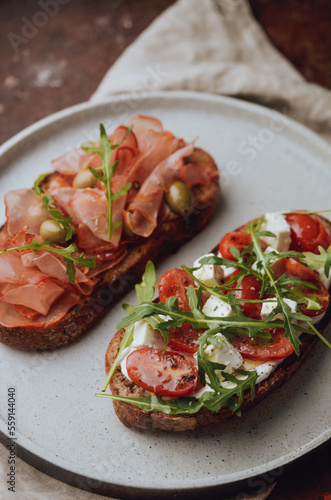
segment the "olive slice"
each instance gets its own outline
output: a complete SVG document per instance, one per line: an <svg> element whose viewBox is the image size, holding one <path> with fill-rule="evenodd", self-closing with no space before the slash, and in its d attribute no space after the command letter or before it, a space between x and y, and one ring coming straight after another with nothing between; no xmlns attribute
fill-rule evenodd
<svg viewBox="0 0 331 500"><path fill-rule="evenodd" d="M191 212L194 206L194 199L191 191L188 186L184 183L180 181L176 181L169 186L165 194L165 198L166 202L171 209L175 213L183 215L189 212Z"/></svg>
<svg viewBox="0 0 331 500"><path fill-rule="evenodd" d="M67 231L63 225L53 219L47 219L41 224L40 229L40 234L43 240L49 241L56 244L65 244L66 240Z"/></svg>
<svg viewBox="0 0 331 500"><path fill-rule="evenodd" d="M88 168L82 170L78 172L73 181L73 187L77 189L84 189L90 187L94 187L97 181L97 179L89 169Z"/></svg>

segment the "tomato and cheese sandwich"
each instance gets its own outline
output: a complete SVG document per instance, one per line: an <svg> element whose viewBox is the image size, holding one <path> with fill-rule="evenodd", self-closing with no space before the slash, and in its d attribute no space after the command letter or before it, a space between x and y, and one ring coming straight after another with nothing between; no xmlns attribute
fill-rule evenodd
<svg viewBox="0 0 331 500"><path fill-rule="evenodd" d="M165 130L158 119L146 116L135 116L127 126L120 125L109 137L101 123L99 143L86 143L79 149L69 152L52 162L54 172L38 176L32 189L16 189L5 194L6 222L0 230L0 341L10 346L28 350L51 349L73 341L98 321L116 300L140 281L148 259L156 261L174 252L207 225L217 208L219 196L219 174L213 158L205 151Z"/></svg>
<svg viewBox="0 0 331 500"><path fill-rule="evenodd" d="M136 286L137 306L124 305L124 309L128 314L118 325L119 329L109 344L105 360L107 379L100 396L112 399L116 414L127 427L156 428L174 431L192 430L198 426L222 421L259 402L287 380L302 362L318 338L331 347L323 332L329 321L329 296L331 256L331 222L314 212L293 212L269 213L225 235L218 246L211 253L198 258L191 268L186 266L166 272L158 282L159 299L153 301L156 276L152 263L148 263L141 285ZM109 383L112 395L104 394Z"/></svg>

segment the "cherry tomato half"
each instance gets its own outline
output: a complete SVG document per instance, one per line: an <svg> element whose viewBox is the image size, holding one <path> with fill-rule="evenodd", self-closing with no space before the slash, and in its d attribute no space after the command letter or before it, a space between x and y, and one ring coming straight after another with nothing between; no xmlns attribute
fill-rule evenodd
<svg viewBox="0 0 331 500"><path fill-rule="evenodd" d="M251 238L249 233L245 232L228 232L222 239L219 245L219 250L223 257L223 258L234 261L236 260L232 254L230 250L231 247L234 247L240 251L240 252L247 248L251 243Z"/></svg>
<svg viewBox="0 0 331 500"><path fill-rule="evenodd" d="M318 253L318 246L322 246L325 250L331 245L331 238L324 226L319 216L315 215L313 216L299 213L287 214L286 219L289 225L290 225L292 242L291 243L290 249L302 252L305 251L309 251L314 253Z"/></svg>
<svg viewBox="0 0 331 500"><path fill-rule="evenodd" d="M310 269L305 265L295 258L290 257L285 259L285 266L286 274L293 277L299 277L304 280L306 281L310 281L314 280L318 277L318 273Z"/></svg>
<svg viewBox="0 0 331 500"><path fill-rule="evenodd" d="M319 301L322 309L317 310L309 309L304 305L300 305L300 309L302 313L310 317L314 317L324 313L329 305L329 293L326 287L319 280L315 280L311 282L318 287L318 289L314 289L307 287L300 287L306 295L315 295Z"/></svg>
<svg viewBox="0 0 331 500"><path fill-rule="evenodd" d="M168 351L162 352L161 350L149 347L134 350L127 358L126 365L128 374L132 381L142 388L161 396L169 396L176 397L185 396L191 393L197 385L198 379L198 371L193 361L187 356L181 353Z"/></svg>
<svg viewBox="0 0 331 500"><path fill-rule="evenodd" d="M161 277L158 288L159 296L161 302L166 303L166 299L170 297L177 297L179 309L183 311L190 311L189 304L187 293L187 287L190 285L195 286L194 280L187 274L185 270L181 269L173 269L168 271Z"/></svg>
<svg viewBox="0 0 331 500"><path fill-rule="evenodd" d="M272 333L272 341L266 344L260 343L258 339L245 336L237 336L232 339L231 342L239 351L243 356L249 359L266 360L274 360L284 358L288 356L294 352L294 349L288 337L284 337L285 330L282 328L273 328L268 330Z"/></svg>
<svg viewBox="0 0 331 500"><path fill-rule="evenodd" d="M228 292L234 294L237 299L252 300L256 300L260 299L261 284L258 279L251 275L247 275L243 277L238 289L232 292ZM262 305L261 303L247 303L243 302L239 304L239 305L243 312L246 317L257 319L260 319L260 316ZM238 286L237 281L232 287L237 288Z"/></svg>
<svg viewBox="0 0 331 500"><path fill-rule="evenodd" d="M186 352L193 354L197 352L199 346L195 343L206 329L201 329L195 328L188 322L184 322L182 326L177 328L173 328L169 329L170 335L169 346L170 346L181 351Z"/></svg>

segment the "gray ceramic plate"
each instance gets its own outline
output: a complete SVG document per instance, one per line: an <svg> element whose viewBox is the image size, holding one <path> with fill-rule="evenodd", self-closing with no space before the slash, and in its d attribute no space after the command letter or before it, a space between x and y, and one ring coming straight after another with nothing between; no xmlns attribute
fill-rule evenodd
<svg viewBox="0 0 331 500"><path fill-rule="evenodd" d="M225 492L226 486L274 469L274 474L280 473L280 467L312 449L330 437L331 383L330 353L321 342L309 358L286 385L241 418L234 418L220 426L181 435L128 430L117 420L110 401L94 397L104 382L103 354L123 312L119 303L95 329L71 346L49 353L22 352L0 345L1 402L6 401L7 387L15 387L17 395L17 435L22 457L50 474L83 488L118 496L134 495L155 496L157 492L182 494L209 487ZM330 209L331 157L329 146L305 128L267 109L236 100L200 94L175 92L152 94L140 100L129 96L117 97L103 103L83 104L64 111L39 122L9 141L1 148L0 167L0 200L9 189L31 186L38 174L50 170L50 160L80 145L82 141L97 138L99 121L103 122L109 131L138 113L154 115L162 120L164 127L189 140L198 137L197 144L212 154L223 173L222 203L214 221L188 245L158 268L159 277L166 269L185 263L191 264L195 258L213 247L224 233L265 212L291 208ZM3 437L6 433L5 404L1 403L1 430ZM131 292L124 301L134 303L134 296ZM0 210L0 221L4 220L4 206Z"/></svg>

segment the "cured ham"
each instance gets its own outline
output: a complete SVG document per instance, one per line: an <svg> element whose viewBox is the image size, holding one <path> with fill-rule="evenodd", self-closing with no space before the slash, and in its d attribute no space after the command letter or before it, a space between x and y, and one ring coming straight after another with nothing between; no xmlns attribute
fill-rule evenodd
<svg viewBox="0 0 331 500"><path fill-rule="evenodd" d="M71 290L66 290L66 293L61 296L60 299L55 302L50 309L47 315L37 314L39 315L31 315L32 317L21 313L22 309L14 307L15 305L6 303L0 300L0 324L5 327L29 327L38 328L46 326L49 326L63 318L68 311L79 302L80 296L81 295Z"/></svg>
<svg viewBox="0 0 331 500"><path fill-rule="evenodd" d="M20 189L11 191L5 194L6 216L7 220L6 225L7 233L9 237L14 237L20 230L32 234L39 234L40 225L45 220L49 218L49 214L35 193L30 189Z"/></svg>
<svg viewBox="0 0 331 500"><path fill-rule="evenodd" d="M163 200L167 185L180 178L191 188L199 184L205 184L211 179L208 169L200 172L188 159L194 148L193 143L187 145L184 140L163 129L162 123L156 118L139 115L130 120L129 124L118 126L110 137L110 166L115 165L111 180L111 197L123 189L123 193L111 204L111 223L115 227L109 231L109 197L105 181L93 175L107 175L101 152L97 153L99 143L91 144L91 152L78 149L68 152L51 162L55 173L46 176L41 182L42 191L37 195L33 189L12 190L5 195L6 213L6 224L0 235L0 252L5 249L12 250L0 255L0 325L7 327L41 327L57 321L84 296L92 294L101 274L117 265L128 253L130 245L141 238L149 237L155 229L160 212L173 216L164 206ZM67 259L53 251L52 243L46 248L33 249L32 241L42 246L44 240L48 240L42 235L41 227L44 221L54 218L41 201L40 196L47 196L48 208L57 210L58 216L67 218L73 229L73 241L56 243L53 248L62 249L74 242L77 248L76 256L83 255L96 258L96 268L90 269L74 264L74 281L69 277ZM92 167L93 185L81 187L75 181L81 172ZM123 230L125 222L130 235Z"/></svg>
<svg viewBox="0 0 331 500"><path fill-rule="evenodd" d="M202 170L193 164L185 165L184 159L192 154L194 147L193 142L175 152L160 163L157 166L147 178L141 187L140 191L131 203L125 213L125 219L128 226L132 232L141 236L146 237L151 235L157 224L157 219L164 193L169 185L177 179L185 180L190 187L200 184L206 184L212 179L212 173L207 170Z"/></svg>

